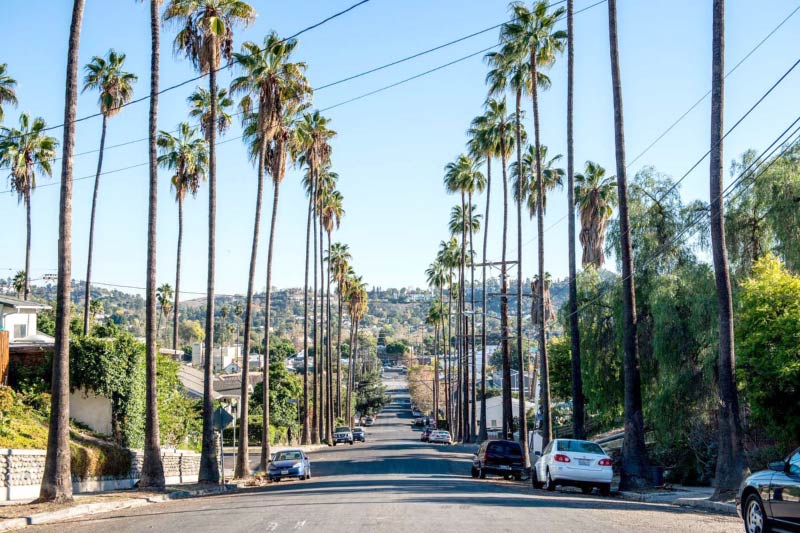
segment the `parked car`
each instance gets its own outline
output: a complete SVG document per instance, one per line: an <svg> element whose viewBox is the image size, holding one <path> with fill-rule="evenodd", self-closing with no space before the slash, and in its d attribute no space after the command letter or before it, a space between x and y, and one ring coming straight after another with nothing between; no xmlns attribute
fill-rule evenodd
<svg viewBox="0 0 800 533"><path fill-rule="evenodd" d="M743 520L746 532L771 532L775 526L800 529L800 447L783 460L770 462L767 470L757 472L748 477L742 484L736 498L737 509Z"/></svg>
<svg viewBox="0 0 800 533"><path fill-rule="evenodd" d="M371 416L367 416L364 423L365 426L370 427L374 425L374 418Z"/></svg>
<svg viewBox="0 0 800 533"><path fill-rule="evenodd" d="M415 427L416 426L421 427L419 426L424 426L424 422L423 418L419 417L418 417L416 418L415 418L413 423Z"/></svg>
<svg viewBox="0 0 800 533"><path fill-rule="evenodd" d="M333 435L333 445L335 446L339 443L348 443L353 446L354 440L353 434L350 428L346 426L336 427L335 431Z"/></svg>
<svg viewBox="0 0 800 533"><path fill-rule="evenodd" d="M471 473L472 477L484 479L487 474L501 475L507 479L520 480L525 472L525 465L521 447L518 442L507 440L489 440L483 442L474 456Z"/></svg>
<svg viewBox="0 0 800 533"><path fill-rule="evenodd" d="M366 438L366 434L363 428L361 427L355 427L352 431L353 439L354 441L365 442Z"/></svg>
<svg viewBox="0 0 800 533"><path fill-rule="evenodd" d="M439 444L443 444L452 445L452 439L451 434L447 431L435 430L437 431L432 431L428 438L428 443Z"/></svg>
<svg viewBox="0 0 800 533"><path fill-rule="evenodd" d="M607 496L610 492L610 486L612 478L612 460L598 444L590 441L571 439L556 439L550 442L536 462L532 469L532 483L535 488L544 488L549 491L553 491L558 486L571 486L578 487L586 494L591 493L596 486L602 495Z"/></svg>
<svg viewBox="0 0 800 533"><path fill-rule="evenodd" d="M428 442L430 436L433 431L432 427L427 427L422 433L420 439L421 442Z"/></svg>
<svg viewBox="0 0 800 533"><path fill-rule="evenodd" d="M418 418L423 416L422 413L422 412L417 409L413 409L412 414L413 417Z"/></svg>
<svg viewBox="0 0 800 533"><path fill-rule="evenodd" d="M269 463L268 474L269 481L279 482L283 479L290 478L306 479L311 479L311 464L309 459L305 452L299 449L292 449L279 452L273 455Z"/></svg>

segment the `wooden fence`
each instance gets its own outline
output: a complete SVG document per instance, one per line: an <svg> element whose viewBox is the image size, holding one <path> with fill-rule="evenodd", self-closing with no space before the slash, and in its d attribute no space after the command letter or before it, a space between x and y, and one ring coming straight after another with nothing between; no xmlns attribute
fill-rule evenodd
<svg viewBox="0 0 800 533"><path fill-rule="evenodd" d="M7 382L9 361L9 331L0 331L0 384L6 385Z"/></svg>

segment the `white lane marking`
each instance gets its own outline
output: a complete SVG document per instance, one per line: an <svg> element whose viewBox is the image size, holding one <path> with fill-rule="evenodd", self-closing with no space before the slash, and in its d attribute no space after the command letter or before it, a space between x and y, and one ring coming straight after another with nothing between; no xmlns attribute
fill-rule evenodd
<svg viewBox="0 0 800 533"><path fill-rule="evenodd" d="M297 530L301 529L305 526L306 522L304 519L303 521L299 521L295 524L294 529Z"/></svg>
<svg viewBox="0 0 800 533"><path fill-rule="evenodd" d="M278 523L274 522L269 522L266 526L266 531L274 531L277 529L278 525Z"/></svg>

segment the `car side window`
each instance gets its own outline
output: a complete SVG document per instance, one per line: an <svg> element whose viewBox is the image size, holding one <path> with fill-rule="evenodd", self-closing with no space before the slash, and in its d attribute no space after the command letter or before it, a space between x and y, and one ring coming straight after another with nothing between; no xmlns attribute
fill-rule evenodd
<svg viewBox="0 0 800 533"><path fill-rule="evenodd" d="M551 452L553 445L553 443L556 441L551 441L548 445L543 452L543 455L547 455Z"/></svg>
<svg viewBox="0 0 800 533"><path fill-rule="evenodd" d="M791 475L800 476L800 450L799 450L791 456L789 460L790 467L789 472Z"/></svg>

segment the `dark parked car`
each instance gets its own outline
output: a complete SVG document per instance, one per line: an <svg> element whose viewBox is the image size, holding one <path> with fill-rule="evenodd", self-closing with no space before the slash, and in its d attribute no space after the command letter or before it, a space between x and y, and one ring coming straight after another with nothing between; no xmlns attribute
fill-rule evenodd
<svg viewBox="0 0 800 533"><path fill-rule="evenodd" d="M770 462L767 470L757 472L748 477L743 483L736 498L737 510L744 521L745 529L748 533L764 533L772 531L773 527L793 527L800 530L800 447L783 460Z"/></svg>
<svg viewBox="0 0 800 533"><path fill-rule="evenodd" d="M356 441L365 442L365 434L366 436L364 429L361 427L356 427L352 429L353 440Z"/></svg>
<svg viewBox="0 0 800 533"><path fill-rule="evenodd" d="M485 478L487 474L501 475L507 479L521 480L525 470L524 460L520 444L516 441L500 440L490 440L484 442L474 456L471 474L473 478Z"/></svg>
<svg viewBox="0 0 800 533"><path fill-rule="evenodd" d="M420 439L421 442L428 442L430 436L434 428L428 427L422 432Z"/></svg>

